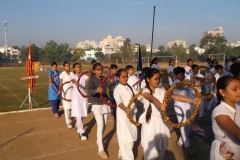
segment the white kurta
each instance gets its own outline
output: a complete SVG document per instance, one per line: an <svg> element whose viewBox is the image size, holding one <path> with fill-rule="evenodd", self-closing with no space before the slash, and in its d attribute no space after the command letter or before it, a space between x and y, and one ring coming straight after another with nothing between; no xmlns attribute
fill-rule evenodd
<svg viewBox="0 0 240 160"><path fill-rule="evenodd" d="M152 109L151 118L147 123L146 120L146 113L149 106L149 104L148 100L144 99L144 110L143 114L139 117L139 122L142 123L141 137L141 141L144 151L144 158L146 159L150 159L155 158L159 156L159 150L163 150L167 148L168 146L168 139L170 136L169 128L168 128L166 123L162 118L161 111L157 105L151 104ZM155 93L153 93L153 96L158 99L162 104L163 102L164 95L165 91L166 90L162 87L163 88L157 88L155 89ZM147 92L150 93L150 92L148 88L144 88L142 92L143 93Z"/></svg>
<svg viewBox="0 0 240 160"><path fill-rule="evenodd" d="M189 103L177 101L175 100L174 106L174 110L175 110L178 121L178 123L182 123L186 121L190 116L192 112L191 107L191 105ZM180 136L178 141L180 144L184 144L185 147L189 147L190 145L189 137L188 136L190 132L191 128L191 124L188 125L180 128L181 136ZM186 85L185 87L177 88L179 89L174 89L173 94L180 95L187 97L189 96L189 89ZM174 84L180 81L176 79L173 83Z"/></svg>
<svg viewBox="0 0 240 160"><path fill-rule="evenodd" d="M152 63L151 68L155 68L159 70L160 72L160 68L157 64L153 64Z"/></svg>
<svg viewBox="0 0 240 160"><path fill-rule="evenodd" d="M133 142L137 140L137 127L130 122L127 117L126 113L122 109L118 107L120 103L121 103L126 107L127 107L129 102L133 96L133 94L130 88L126 85L118 84L114 90L114 97L118 108L117 109L116 113L117 117L117 132L118 140L120 140L124 142ZM134 102L131 107L132 109L131 116L133 116L135 108Z"/></svg>
<svg viewBox="0 0 240 160"><path fill-rule="evenodd" d="M232 136L227 132L215 121L215 117L216 117L219 115L225 115L229 116L236 124L239 128L240 126L240 105L236 103L236 110L224 102L223 101L213 110L212 115L212 127L215 137L215 139L212 143L210 155L210 159L213 160L224 160L224 158L220 155L219 151L221 142L224 140L229 148L229 152L230 151L234 153L234 155L233 159L238 160L240 159L240 140L238 140ZM236 111L236 113L235 122L234 119L234 115Z"/></svg>
<svg viewBox="0 0 240 160"><path fill-rule="evenodd" d="M62 88L62 97L66 99L72 99L72 84L71 82L66 84L63 83L70 81L71 79L70 77L75 75L71 72L69 73L71 74L67 74L64 70L59 76L60 79L62 79L62 84L64 84ZM71 109L71 102L69 102L65 100L62 99L62 102L64 109Z"/></svg>
<svg viewBox="0 0 240 160"><path fill-rule="evenodd" d="M192 73L192 68L189 67L189 66L185 66L187 67L184 67L185 71L185 79L190 79L190 77Z"/></svg>
<svg viewBox="0 0 240 160"><path fill-rule="evenodd" d="M127 83L132 87L136 90L138 90L138 85L136 85L133 87L133 85L140 79L138 78L134 75L130 75L132 76L128 75L128 79Z"/></svg>
<svg viewBox="0 0 240 160"><path fill-rule="evenodd" d="M77 87L74 83L73 85L72 96L72 111L71 113L73 117L86 117L87 115L88 103L88 99L83 97L82 96L79 92ZM87 75L83 75L80 80L79 82L79 86L78 86L81 91L84 95L88 95L87 94L84 88L85 88L86 80L87 82L88 77ZM73 75L72 77L71 75L71 80L75 80L77 81L79 77L77 75Z"/></svg>
<svg viewBox="0 0 240 160"><path fill-rule="evenodd" d="M173 73L174 68L171 64L169 67L168 65L167 72L169 75L171 71ZM172 81L171 77L168 77L169 85L171 86L172 85Z"/></svg>

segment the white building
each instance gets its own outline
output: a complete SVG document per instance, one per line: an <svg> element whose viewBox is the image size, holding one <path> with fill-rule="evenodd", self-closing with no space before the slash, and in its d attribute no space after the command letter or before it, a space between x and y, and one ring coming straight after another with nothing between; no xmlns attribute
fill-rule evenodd
<svg viewBox="0 0 240 160"><path fill-rule="evenodd" d="M99 48L99 43L98 43L93 40L93 41L86 40L83 42L79 42L76 44L76 48L86 49L95 48L93 49Z"/></svg>
<svg viewBox="0 0 240 160"><path fill-rule="evenodd" d="M120 47L124 45L125 38L124 40L122 36L117 36L114 40L111 35L109 35L101 41L100 40L100 44L99 47L102 48L106 46L109 46Z"/></svg>
<svg viewBox="0 0 240 160"><path fill-rule="evenodd" d="M7 47L7 55L8 53L11 57L10 58L12 59L12 56L17 56L17 57L22 53L17 49L15 49L11 47ZM5 53L5 47L0 47L0 51L1 53Z"/></svg>
<svg viewBox="0 0 240 160"><path fill-rule="evenodd" d="M91 50L89 51L85 51L85 57L84 55L83 59L88 60L96 59L95 54L97 51Z"/></svg>
<svg viewBox="0 0 240 160"><path fill-rule="evenodd" d="M221 26L218 27L213 30L215 31L207 31L203 33L203 37L204 36L208 34L212 34L214 36L223 36L224 34L223 27Z"/></svg>
<svg viewBox="0 0 240 160"><path fill-rule="evenodd" d="M167 43L167 47L170 48L176 44L177 46L181 46L182 44L183 48L184 48L188 47L186 45L186 41L181 40L177 39L175 41L169 42Z"/></svg>
<svg viewBox="0 0 240 160"><path fill-rule="evenodd" d="M199 53L199 54L203 54L205 51L205 49L197 47L196 47L193 49Z"/></svg>
<svg viewBox="0 0 240 160"><path fill-rule="evenodd" d="M231 47L239 47L240 45L240 41L235 42L237 43L234 43L226 44Z"/></svg>
<svg viewBox="0 0 240 160"><path fill-rule="evenodd" d="M118 53L119 49L119 47L113 46L104 46L103 48L102 46L102 51L104 55L110 55L116 53Z"/></svg>

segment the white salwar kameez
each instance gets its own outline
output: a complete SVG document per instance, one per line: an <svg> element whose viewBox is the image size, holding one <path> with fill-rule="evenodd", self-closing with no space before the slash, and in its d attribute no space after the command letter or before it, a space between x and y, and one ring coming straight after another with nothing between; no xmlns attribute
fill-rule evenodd
<svg viewBox="0 0 240 160"><path fill-rule="evenodd" d="M62 79L62 85L63 83L62 89L62 93L61 93L63 98L71 100L72 98L72 84L71 82L69 83L63 84L65 83L66 82L71 81L71 79L70 77L74 76L74 75L71 71L68 75L64 70L59 76L60 79ZM70 124L69 120L70 118L70 111L72 103L70 100L70 102L62 99L63 109L64 107L64 112L65 116L66 124Z"/></svg>
<svg viewBox="0 0 240 160"><path fill-rule="evenodd" d="M149 104L148 100L144 99L144 113L140 116L139 121L142 125L141 136L141 143L143 147L144 153L144 160L155 159L162 159L165 153L165 150L168 146L168 139L170 136L169 128L168 128L166 123L162 118L161 111L157 105L151 104L152 110L151 117L147 123L146 120L146 113L149 106ZM162 87L163 88L157 88L155 89L155 93L153 93L153 96L158 99L162 104L163 102L164 95L165 91L166 90ZM150 93L149 89L145 88L144 88L142 92L143 93L147 92Z"/></svg>
<svg viewBox="0 0 240 160"><path fill-rule="evenodd" d="M82 120L82 117L87 117L88 103L88 99L83 97L82 96L79 92L77 87L74 83L73 85L72 96L72 109L71 113L72 117L76 117L76 124L78 127L77 131L79 134L83 134L84 132ZM87 94L84 88L85 88L86 80L87 82L88 77L87 75L83 75L79 81L79 88L84 95L88 95ZM78 81L78 77L79 78L77 75L73 75L72 77L71 75L71 80L73 80Z"/></svg>
<svg viewBox="0 0 240 160"><path fill-rule="evenodd" d="M126 107L128 106L128 104L133 96L132 90L131 90L129 86L120 84L118 84L114 90L114 96L117 106L118 107L116 112L117 120L117 136L120 150L119 151L119 155L121 155L122 159L125 160L134 160L134 156L133 151L132 152L134 142L137 140L137 127L129 121L125 112L120 107L119 109L119 104L123 103L122 104ZM135 115L134 114L135 107L134 102L133 105L131 107L131 116Z"/></svg>
<svg viewBox="0 0 240 160"><path fill-rule="evenodd" d="M178 123L182 123L186 121L191 115L192 111L191 109L191 105L189 103L178 101L175 100L174 107L175 113L176 111L176 116L178 120ZM191 128L191 124L188 125L180 128L181 136L179 138L178 143L179 143L185 146L186 148L190 146L189 136ZM185 86L180 88L174 89L173 94L180 95L187 97L189 96L189 88ZM173 85L180 81L177 78L173 83Z"/></svg>
<svg viewBox="0 0 240 160"><path fill-rule="evenodd" d="M224 160L224 157L221 156L219 152L220 148L220 144L224 141L229 148L229 151L234 153L233 159L238 160L240 159L240 140L239 140L232 136L227 132L215 121L215 117L219 116L220 115L226 115L230 117L236 124L239 128L240 126L240 105L236 103L236 110L224 102L223 101L213 110L212 115L212 128L215 136L215 140L212 143L210 155L210 159L213 160ZM236 116L234 121L234 115L236 111Z"/></svg>
<svg viewBox="0 0 240 160"><path fill-rule="evenodd" d="M173 73L174 68L171 64L169 67L168 65L167 72L169 75L171 71ZM172 78L168 76L168 81L170 86L171 86L173 81L172 82Z"/></svg>

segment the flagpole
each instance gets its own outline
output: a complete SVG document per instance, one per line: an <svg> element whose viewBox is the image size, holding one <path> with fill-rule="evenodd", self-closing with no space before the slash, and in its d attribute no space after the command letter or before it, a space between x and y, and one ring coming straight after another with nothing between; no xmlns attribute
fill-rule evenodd
<svg viewBox="0 0 240 160"><path fill-rule="evenodd" d="M150 62L152 59L152 55L153 41L154 27L155 13L155 9L156 7L154 5L153 18L153 22L152 29L152 33L151 46L151 51Z"/></svg>

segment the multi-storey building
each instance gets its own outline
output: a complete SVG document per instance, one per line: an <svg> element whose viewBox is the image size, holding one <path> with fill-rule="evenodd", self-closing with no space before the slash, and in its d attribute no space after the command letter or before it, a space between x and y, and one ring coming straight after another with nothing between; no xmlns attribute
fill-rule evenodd
<svg viewBox="0 0 240 160"><path fill-rule="evenodd" d="M204 36L208 34L212 34L214 36L224 36L224 33L223 28L224 27L220 26L216 28L212 31L207 31L203 33L203 37Z"/></svg>
<svg viewBox="0 0 240 160"><path fill-rule="evenodd" d="M176 44L178 46L182 46L184 48L188 47L186 45L186 41L180 40L177 39L177 40L170 42L167 43L167 47L170 48Z"/></svg>
<svg viewBox="0 0 240 160"><path fill-rule="evenodd" d="M76 44L76 48L88 49L92 49L93 48L94 49L99 48L99 43L98 43L93 40L94 41L85 40L84 42L80 42Z"/></svg>
<svg viewBox="0 0 240 160"><path fill-rule="evenodd" d="M100 48L107 46L111 46L114 47L112 46L116 47L120 47L124 45L124 41L126 40L121 37L123 36L117 36L114 40L111 35L109 35L101 41L100 42Z"/></svg>

